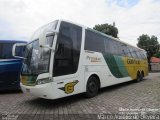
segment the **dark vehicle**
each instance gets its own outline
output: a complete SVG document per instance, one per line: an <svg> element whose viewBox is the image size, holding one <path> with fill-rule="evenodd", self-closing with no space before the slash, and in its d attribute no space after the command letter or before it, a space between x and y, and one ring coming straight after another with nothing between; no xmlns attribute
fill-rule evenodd
<svg viewBox="0 0 160 120"><path fill-rule="evenodd" d="M22 63L23 59L18 59L12 56L12 48L15 43L28 43L25 41L9 40L0 40L0 91L4 90L19 89L20 89L20 73L22 65ZM23 47L22 49L22 47L17 50L17 51L20 56L23 56L24 52L23 52L25 48Z"/></svg>

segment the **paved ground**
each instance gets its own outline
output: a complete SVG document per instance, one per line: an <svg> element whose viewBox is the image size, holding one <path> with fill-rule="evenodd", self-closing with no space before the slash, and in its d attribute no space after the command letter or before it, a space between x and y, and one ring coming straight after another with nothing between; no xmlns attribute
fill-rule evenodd
<svg viewBox="0 0 160 120"><path fill-rule="evenodd" d="M0 112L1 114L0 119L6 120L9 119L28 120L32 118L34 120L43 120L58 119L67 120L71 119L75 120L80 119L102 119L107 117L105 116L99 116L102 115L116 113L122 114L123 113L142 113L140 114L147 113L155 113L160 115L160 77L160 73L150 73L148 77L143 81L138 83L132 82L125 83L118 85L105 88L100 91L99 95L93 98L88 99L84 98L83 94L73 96L61 99L55 100L47 100L28 95L24 94L20 92L6 92L0 93ZM156 117L160 119L160 116Z"/></svg>

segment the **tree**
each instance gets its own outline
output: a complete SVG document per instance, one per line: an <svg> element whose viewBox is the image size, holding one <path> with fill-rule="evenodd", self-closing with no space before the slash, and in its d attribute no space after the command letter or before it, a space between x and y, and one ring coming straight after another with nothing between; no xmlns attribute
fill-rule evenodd
<svg viewBox="0 0 160 120"><path fill-rule="evenodd" d="M94 26L96 27L92 28L98 31L102 32L108 35L110 35L114 37L118 38L118 30L116 26L115 28L115 23L112 25L105 23L107 24L103 24L99 25L100 24L96 25Z"/></svg>
<svg viewBox="0 0 160 120"><path fill-rule="evenodd" d="M151 55L151 57L159 51L159 47L158 38L156 36L152 35L151 37L146 34L145 36L144 34L140 36L139 35L138 42L137 46L141 48L146 50L148 53L150 57Z"/></svg>
<svg viewBox="0 0 160 120"><path fill-rule="evenodd" d="M152 56L159 58L160 58L160 52L157 53Z"/></svg>
<svg viewBox="0 0 160 120"><path fill-rule="evenodd" d="M147 55L149 64L149 70L151 68L150 65L150 60L153 55L157 53L158 53L159 49L160 46L158 42L158 38L157 37L153 35L150 37L150 36L146 34L142 34L137 40L138 40L138 42L137 46L147 51Z"/></svg>

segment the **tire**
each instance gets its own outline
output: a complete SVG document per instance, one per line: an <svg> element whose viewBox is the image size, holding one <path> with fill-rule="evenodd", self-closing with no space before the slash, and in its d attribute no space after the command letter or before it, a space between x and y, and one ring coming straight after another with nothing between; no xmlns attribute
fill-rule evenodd
<svg viewBox="0 0 160 120"><path fill-rule="evenodd" d="M142 74L141 72L142 80L144 79L144 73L142 71Z"/></svg>
<svg viewBox="0 0 160 120"><path fill-rule="evenodd" d="M86 97L89 98L93 97L97 95L99 90L99 86L97 78L93 76L91 76L88 80L86 87Z"/></svg>
<svg viewBox="0 0 160 120"><path fill-rule="evenodd" d="M139 82L143 80L143 75L141 73L137 73L137 77L136 82Z"/></svg>

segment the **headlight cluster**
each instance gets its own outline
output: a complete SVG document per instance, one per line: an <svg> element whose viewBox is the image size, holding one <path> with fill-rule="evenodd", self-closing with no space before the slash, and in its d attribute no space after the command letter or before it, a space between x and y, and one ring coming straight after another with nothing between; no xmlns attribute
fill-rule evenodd
<svg viewBox="0 0 160 120"><path fill-rule="evenodd" d="M48 78L43 78L45 79L38 79L36 83L37 83L37 85L43 84L47 83L52 82L52 79Z"/></svg>

